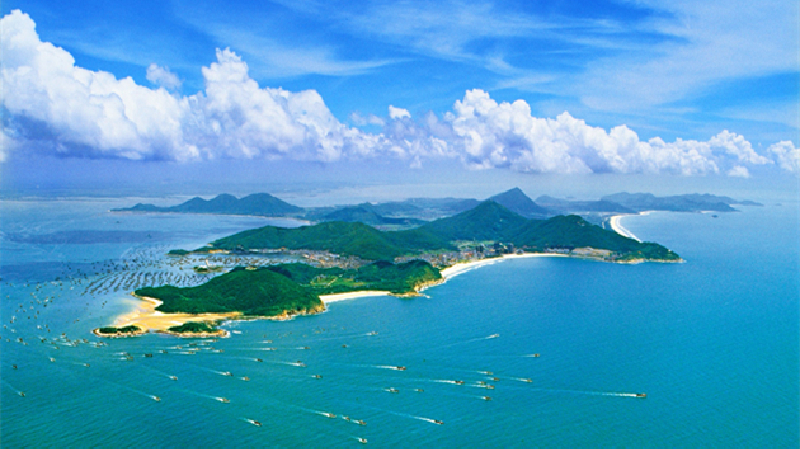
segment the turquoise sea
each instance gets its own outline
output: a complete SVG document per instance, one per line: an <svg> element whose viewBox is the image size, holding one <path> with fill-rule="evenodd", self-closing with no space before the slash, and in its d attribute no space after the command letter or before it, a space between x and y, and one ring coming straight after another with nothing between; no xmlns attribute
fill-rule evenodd
<svg viewBox="0 0 800 449"><path fill-rule="evenodd" d="M353 447L364 441L375 447L799 447L800 439L800 205L791 197L726 214L664 213L625 217L621 223L640 238L664 244L684 257L688 263L621 265L562 258L511 259L465 272L415 298L372 297L332 303L326 313L283 322L257 321L227 323L233 336L217 341L179 339L156 335L99 342L89 331L136 307L129 288L168 280L188 285L203 280L188 270L182 270L163 255L171 248L194 248L221 236L260 225L293 223L258 218L109 213L108 209L133 204L132 198L0 201L0 319L0 443L3 448L42 447L184 447L195 443L213 447Z"/></svg>

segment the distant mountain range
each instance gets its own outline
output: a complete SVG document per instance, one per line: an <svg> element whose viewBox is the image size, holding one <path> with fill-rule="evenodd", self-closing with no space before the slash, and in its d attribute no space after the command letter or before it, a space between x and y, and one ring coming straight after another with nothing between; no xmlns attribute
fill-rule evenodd
<svg viewBox="0 0 800 449"><path fill-rule="evenodd" d="M165 212L243 215L270 216L295 215L303 213L304 209L293 205L266 193L256 193L239 199L229 194L221 194L210 200L206 200L196 197L176 206L168 207L158 207L152 204L139 203L129 208L114 209L114 211L127 212Z"/></svg>
<svg viewBox="0 0 800 449"><path fill-rule="evenodd" d="M258 193L239 199L229 194L222 194L210 200L197 197L175 206L163 207L141 203L129 208L114 209L114 211L135 212L159 212L301 217L314 222L338 221L363 223L372 226L409 228L421 225L434 219L451 216L474 209L481 203L475 199L453 198L414 198L403 201L314 208L305 209L286 202L266 193ZM542 219L559 215L577 214L595 220L605 214L632 213L651 210L690 212L706 211L725 212L735 211L732 205L760 206L761 204L749 201L738 201L732 198L707 194L694 194L660 197L647 193L620 193L604 196L598 201L575 201L540 195L535 202L517 187L491 197L487 200L501 205L509 211L526 219Z"/></svg>

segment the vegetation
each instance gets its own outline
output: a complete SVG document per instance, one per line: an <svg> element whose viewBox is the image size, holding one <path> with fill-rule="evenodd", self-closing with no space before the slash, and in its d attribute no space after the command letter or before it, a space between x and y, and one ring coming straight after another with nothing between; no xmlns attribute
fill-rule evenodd
<svg viewBox="0 0 800 449"><path fill-rule="evenodd" d="M192 251L181 249L173 249L168 252L169 257L170 256L184 256L192 253L190 252Z"/></svg>
<svg viewBox="0 0 800 449"><path fill-rule="evenodd" d="M252 316L279 316L286 312L293 313L313 311L323 307L319 297L286 277L265 268L254 270L237 268L228 273L212 279L200 286L181 288L172 286L146 287L135 291L136 295L156 298L164 302L155 309L164 312L182 312L195 314L204 313L221 313L238 312Z"/></svg>
<svg viewBox="0 0 800 449"><path fill-rule="evenodd" d="M126 325L128 326L118 327L111 326L99 328L98 332L102 334L133 333L141 331L140 327L136 325Z"/></svg>
<svg viewBox="0 0 800 449"><path fill-rule="evenodd" d="M527 218L538 217L544 217L550 214L548 210L542 207L527 196L518 188L514 188L507 191L489 198L488 201L493 201L505 207L511 211Z"/></svg>
<svg viewBox="0 0 800 449"><path fill-rule="evenodd" d="M218 240L212 243L212 248L233 250L238 248L249 249L276 249L281 248L294 249L325 250L344 256L354 256L368 260L392 260L396 257L413 252L418 252L422 250L447 249L454 248L448 242L434 235L418 230L390 232L383 232L359 222L326 222L315 225L292 228L284 228L269 226L241 232Z"/></svg>
<svg viewBox="0 0 800 449"><path fill-rule="evenodd" d="M177 333L210 333L218 331L214 326L204 322L188 322L183 324L175 326L170 327L169 331Z"/></svg>
<svg viewBox="0 0 800 449"><path fill-rule="evenodd" d="M485 201L473 209L454 216L438 219L417 229L424 231L450 241L459 240L467 240L480 241L484 240L501 241L509 241L515 231L529 221L525 218L492 201Z"/></svg>

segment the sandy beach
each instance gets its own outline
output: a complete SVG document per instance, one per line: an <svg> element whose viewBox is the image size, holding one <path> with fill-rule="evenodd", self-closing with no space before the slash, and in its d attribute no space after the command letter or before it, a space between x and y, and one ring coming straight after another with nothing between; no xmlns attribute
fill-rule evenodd
<svg viewBox="0 0 800 449"><path fill-rule="evenodd" d="M641 243L641 240L632 233L622 226L621 221L621 217L632 214L623 214L621 215L615 215L611 217L610 221L610 225L612 229L616 232L621 235L635 240Z"/></svg>
<svg viewBox="0 0 800 449"><path fill-rule="evenodd" d="M240 316L239 312L223 314L210 313L197 315L184 313L172 313L166 314L162 312L155 310L162 302L153 298L145 297L139 297L140 301L136 309L129 313L121 316L116 319L113 325L119 327L129 325L136 325L145 330L158 331L166 331L170 327L183 324L187 322L208 321L215 321L229 319L234 319Z"/></svg>

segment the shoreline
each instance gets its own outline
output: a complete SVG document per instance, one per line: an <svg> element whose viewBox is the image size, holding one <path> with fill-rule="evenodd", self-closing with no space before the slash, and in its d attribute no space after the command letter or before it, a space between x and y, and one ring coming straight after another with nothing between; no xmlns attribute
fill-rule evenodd
<svg viewBox="0 0 800 449"><path fill-rule="evenodd" d="M623 214L615 215L610 218L610 225L613 231L620 235L630 238L638 242L642 242L638 237L624 227L621 223L621 218L626 216L639 215L646 215L650 212L642 212L634 214Z"/></svg>
<svg viewBox="0 0 800 449"><path fill-rule="evenodd" d="M327 311L327 304L366 297L392 296L401 297L420 296L422 291L434 286L442 284L459 275L484 266L502 262L508 259L533 258L572 258L570 254L544 253L526 253L522 254L508 254L501 257L473 260L466 262L460 262L440 270L442 278L438 280L421 284L413 292L405 294L394 294L388 291L371 290L367 291L356 291L318 296L322 302L322 309L308 313L285 313L281 315L265 317L245 316L240 312L195 314L183 313L166 313L155 310L163 302L151 297L140 297L130 293L140 301L135 310L117 317L112 326L119 327L130 325L137 325L143 330L138 335L153 332L187 338L228 337L229 333L223 329L219 329L219 334L181 334L168 331L170 327L192 322L203 321L217 323L222 321L231 320L265 319L279 321L291 319L295 316L312 314ZM653 260L636 259L628 261L619 261L615 263L637 264Z"/></svg>

